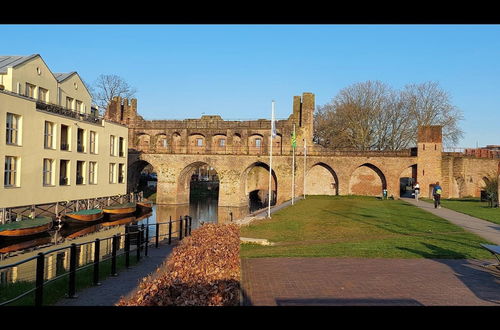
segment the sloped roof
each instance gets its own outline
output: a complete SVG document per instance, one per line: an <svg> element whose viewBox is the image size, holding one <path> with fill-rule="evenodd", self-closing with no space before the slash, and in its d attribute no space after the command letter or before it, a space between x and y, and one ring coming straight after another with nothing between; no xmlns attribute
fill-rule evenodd
<svg viewBox="0 0 500 330"><path fill-rule="evenodd" d="M65 80L77 72L74 71L73 72L65 73L53 73L53 74L58 82L61 82Z"/></svg>
<svg viewBox="0 0 500 330"><path fill-rule="evenodd" d="M14 67L27 61L30 60L35 57L39 56L39 54L32 54L34 55L24 56L0 56L0 73L5 73L7 72L7 68L12 67Z"/></svg>

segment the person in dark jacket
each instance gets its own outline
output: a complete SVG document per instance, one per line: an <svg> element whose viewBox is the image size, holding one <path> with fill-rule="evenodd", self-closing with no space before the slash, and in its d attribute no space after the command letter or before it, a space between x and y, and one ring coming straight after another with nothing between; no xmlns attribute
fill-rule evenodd
<svg viewBox="0 0 500 330"><path fill-rule="evenodd" d="M437 181L433 188L434 206L436 208L441 208L440 201L442 192L442 188L439 184Z"/></svg>

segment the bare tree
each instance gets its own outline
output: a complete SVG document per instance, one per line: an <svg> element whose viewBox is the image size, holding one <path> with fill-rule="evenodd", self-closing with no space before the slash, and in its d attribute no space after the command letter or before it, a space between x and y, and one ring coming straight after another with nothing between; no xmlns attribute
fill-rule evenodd
<svg viewBox="0 0 500 330"><path fill-rule="evenodd" d="M101 109L106 109L110 103L113 98L118 96L123 98L127 98L129 99L135 96L136 90L135 88L130 86L122 77L115 75L105 75L101 74L96 80L94 84L90 90L91 90L94 101Z"/></svg>
<svg viewBox="0 0 500 330"><path fill-rule="evenodd" d="M448 93L440 88L438 82L426 82L419 84L413 84L407 85L401 93L405 111L409 113L412 119L412 129L415 133L414 138L416 141L416 132L418 126L427 125L439 125L443 126L443 143L450 146L456 144L463 135L463 131L458 127L459 121L463 119L461 111L455 106L451 104L451 99Z"/></svg>
<svg viewBox="0 0 500 330"><path fill-rule="evenodd" d="M417 129L418 125L443 125L443 134L445 141L455 143L462 134L458 126L461 115L457 108L451 105L448 94L440 89L436 83L426 83L418 85L407 85L403 91L396 91L380 81L369 81L352 85L340 91L330 103L319 107L315 115L315 141L323 146L336 149L343 148L362 150L398 150L410 147L416 144Z"/></svg>

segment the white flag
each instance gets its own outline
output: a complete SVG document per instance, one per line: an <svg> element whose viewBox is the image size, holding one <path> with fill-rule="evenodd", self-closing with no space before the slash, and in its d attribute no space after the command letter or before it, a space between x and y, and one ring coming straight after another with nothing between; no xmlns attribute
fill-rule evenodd
<svg viewBox="0 0 500 330"><path fill-rule="evenodd" d="M276 129L276 127L274 115L274 107L272 109L271 127L271 137L274 138L275 138L277 134ZM274 101L273 100L273 104L274 106Z"/></svg>

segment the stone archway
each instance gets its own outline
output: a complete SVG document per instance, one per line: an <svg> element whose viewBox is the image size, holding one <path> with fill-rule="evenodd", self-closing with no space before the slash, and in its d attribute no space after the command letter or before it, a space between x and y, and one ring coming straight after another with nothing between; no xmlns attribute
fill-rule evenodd
<svg viewBox="0 0 500 330"><path fill-rule="evenodd" d="M306 180L305 195L339 195L339 181L337 175L333 169L328 165L324 163L320 162L315 164L307 171L306 176Z"/></svg>
<svg viewBox="0 0 500 330"><path fill-rule="evenodd" d="M152 164L144 160L139 159L133 162L128 166L127 171L127 192L136 192L143 191L146 198L154 191L156 191L157 181L156 170Z"/></svg>
<svg viewBox="0 0 500 330"><path fill-rule="evenodd" d="M376 166L370 163L364 163L356 168L351 174L350 178L349 187L349 194L355 195L372 196L382 196L383 189L387 189L387 181L385 176L383 172Z"/></svg>
<svg viewBox="0 0 500 330"><path fill-rule="evenodd" d="M408 197L413 198L414 189L413 188L415 184L418 180L417 179L417 164L413 164L402 171L402 172L399 176L399 197Z"/></svg>
<svg viewBox="0 0 500 330"><path fill-rule="evenodd" d="M242 173L241 180L242 195L245 196L250 212L267 207L269 200L269 165L263 162L254 162L247 167ZM277 200L278 192L278 180L274 168L271 173L271 205L275 205Z"/></svg>
<svg viewBox="0 0 500 330"><path fill-rule="evenodd" d="M201 186L206 182L209 189L217 189L217 200L219 197L219 179L217 170L205 162L200 161L196 161L184 167L184 168L180 173L177 180L177 200L179 204L190 203L191 192L193 186L192 182L195 181Z"/></svg>

